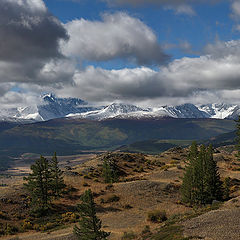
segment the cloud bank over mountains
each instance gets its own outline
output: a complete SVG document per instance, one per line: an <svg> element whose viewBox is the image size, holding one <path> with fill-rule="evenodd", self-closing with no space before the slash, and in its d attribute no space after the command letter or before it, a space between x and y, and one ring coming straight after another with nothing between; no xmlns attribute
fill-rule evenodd
<svg viewBox="0 0 240 240"><path fill-rule="evenodd" d="M128 60L133 61L140 65L145 65L160 64L164 63L169 59L168 55L164 53L160 45L154 32L150 28L137 18L132 17L125 13L121 12L118 12L114 14L104 14L102 17L102 21L90 21L83 19L75 20L68 22L65 26L69 35L69 40L63 42L62 47L62 51L66 56L79 58L83 60L100 61L106 61L118 58L125 58Z"/></svg>
<svg viewBox="0 0 240 240"><path fill-rule="evenodd" d="M239 102L240 84L240 40L234 40L225 42L218 40L214 43L207 44L204 48L200 57L188 57L172 60L165 51L154 30L137 17L124 12L105 13L100 20L90 20L81 18L63 23L51 14L42 0L1 0L0 5L0 20L1 24L0 31L0 104L7 107L11 105L26 105L37 103L39 95L43 92L51 92L66 97L77 97L89 101L101 102L126 101L135 102L149 105L176 104L187 102L198 103L204 103L218 101ZM185 10L191 12L191 5L197 3L206 3L206 1L183 1L165 0L161 1L111 0L111 4L136 6L140 4L158 4L172 7L176 10L185 5ZM106 69L96 64L108 61L118 61L119 59L135 66L130 68L114 69ZM237 24L240 17L240 9L238 1L231 1L231 10Z"/></svg>

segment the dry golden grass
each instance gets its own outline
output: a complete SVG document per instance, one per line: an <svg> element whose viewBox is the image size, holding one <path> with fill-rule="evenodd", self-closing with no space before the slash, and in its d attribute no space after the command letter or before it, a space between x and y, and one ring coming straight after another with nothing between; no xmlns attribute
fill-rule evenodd
<svg viewBox="0 0 240 240"><path fill-rule="evenodd" d="M102 155L93 156L93 155L81 157L77 156L77 160L72 159L68 160L61 159L61 166L65 169L65 183L77 189L72 194L72 198L66 197L54 203L66 206L75 206L79 201L80 196L86 189L91 188L95 195L95 200L97 205L98 215L102 221L103 230L112 232L110 239L121 239L123 232L129 232L140 233L148 224L153 232L160 225L147 221L147 213L156 209L166 211L167 216L169 217L175 214L180 214L190 210L189 207L180 204L180 195L179 190L181 183L181 178L187 155L187 149L172 149L159 155L138 155L137 158L145 157L144 161L138 160L130 162L126 161L119 161L118 163L125 172L127 176L122 176L119 183L114 183L112 188L108 188L100 176L96 182L96 177L92 177L88 172L95 171L101 169L102 159ZM218 161L219 170L223 178L228 177L240 179L240 172L231 166L238 166L234 153L230 153L220 148L220 152L214 154L214 158ZM10 179L4 179L8 186L6 187L1 187L0 196L4 196L13 194L17 194L16 189L20 189L23 182L20 177L14 176ZM44 238L44 234L38 233L36 239L54 239L54 237L62 235L70 236L73 227L68 228L51 234L51 238ZM232 190L232 197L239 194L239 187L236 182L236 186ZM25 233L20 239L30 239L29 234ZM108 201L114 196L120 197L118 201ZM64 168L68 164L70 160L70 171ZM143 171L137 171L141 165ZM0 205L0 207L7 207L4 205ZM58 238L62 240L68 238ZM164 168L163 166L169 166Z"/></svg>

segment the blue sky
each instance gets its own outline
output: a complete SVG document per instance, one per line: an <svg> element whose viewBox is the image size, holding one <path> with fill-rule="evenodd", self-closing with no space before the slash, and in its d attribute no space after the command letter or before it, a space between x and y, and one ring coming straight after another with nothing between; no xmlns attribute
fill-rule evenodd
<svg viewBox="0 0 240 240"><path fill-rule="evenodd" d="M178 14L173 10L161 5L146 5L137 7L129 6L110 6L106 2L93 0L92 1L82 0L83 1L53 0L48 1L44 0L51 13L58 17L64 23L77 19L82 18L92 21L101 20L101 15L104 13L112 13L120 11L128 13L130 15L140 19L156 33L159 42L164 45L170 44L174 44L178 45L184 42L191 44L194 51L192 54L185 52L177 47L172 49L166 49L166 52L170 54L174 58L178 58L195 55L208 43L213 43L217 39L224 41L228 41L234 39L238 39L240 35L239 31L234 30L234 26L236 23L233 18L230 17L231 11L231 7L230 2L224 1L217 4L201 4L193 5L195 13L194 16L182 13Z"/></svg>
<svg viewBox="0 0 240 240"><path fill-rule="evenodd" d="M0 5L0 21L2 27L0 33L0 106L17 106L38 104L42 93L51 92L61 97L77 97L93 103L103 104L118 101L148 106L172 105L186 103L204 104L217 102L240 103L240 0L234 0L21 0L1 0Z"/></svg>

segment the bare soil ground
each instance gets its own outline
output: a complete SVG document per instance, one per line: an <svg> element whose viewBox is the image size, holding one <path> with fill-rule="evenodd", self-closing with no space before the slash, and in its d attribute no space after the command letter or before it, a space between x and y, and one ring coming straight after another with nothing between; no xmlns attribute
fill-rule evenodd
<svg viewBox="0 0 240 240"><path fill-rule="evenodd" d="M240 209L223 209L211 211L196 218L187 221L183 223L184 229L184 233L186 237L194 236L198 239L213 240L236 240L240 239Z"/></svg>

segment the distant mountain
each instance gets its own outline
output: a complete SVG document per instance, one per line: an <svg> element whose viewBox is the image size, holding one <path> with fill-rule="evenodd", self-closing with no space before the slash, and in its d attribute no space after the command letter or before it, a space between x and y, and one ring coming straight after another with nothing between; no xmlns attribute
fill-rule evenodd
<svg viewBox="0 0 240 240"><path fill-rule="evenodd" d="M137 119L166 117L181 118L192 118L196 119L205 118L210 118L225 119L223 118L232 119L236 119L239 113L240 115L240 109L237 105L221 104L210 104L206 105L196 106L192 104L185 104L177 106L162 106L158 108L140 108L133 105L117 103L114 103L110 105L98 110L81 113L73 114L69 114L67 117L97 120L101 120L113 118L124 119Z"/></svg>
<svg viewBox="0 0 240 240"><path fill-rule="evenodd" d="M50 94L43 96L43 100L44 104L37 106L37 111L40 116L41 116L42 120L48 120L57 118L61 118L67 116L68 114L83 113L99 109L97 108L88 106L88 103L80 99L74 98L58 98L51 94Z"/></svg>
<svg viewBox="0 0 240 240"><path fill-rule="evenodd" d="M61 118L71 113L75 114L76 113L82 113L95 110L99 108L89 106L88 103L80 99L74 98L58 98L51 94L47 94L42 96L42 103L36 106L32 106L13 108L0 110L0 120L4 121L17 122L22 123L40 121L44 121L52 119Z"/></svg>
<svg viewBox="0 0 240 240"><path fill-rule="evenodd" d="M87 112L81 113L71 114L67 115L67 117L80 118L86 118L94 120L100 120L114 118L118 117L119 118L127 118L131 116L131 115L135 113L139 114L144 113L149 114L150 112L139 107L133 105L127 104L117 103L113 103L101 109Z"/></svg>
<svg viewBox="0 0 240 240"><path fill-rule="evenodd" d="M226 104L223 103L219 104L212 104L202 105L197 108L202 111L207 113L211 118L226 119L224 118L232 119L236 119L240 113L240 108L238 105L234 104Z"/></svg>
<svg viewBox="0 0 240 240"><path fill-rule="evenodd" d="M55 151L60 155L65 154L73 154L80 153L84 150L90 151L99 150L108 150L115 149L121 146L144 141L153 140L161 140L161 141L154 144L155 149L151 150L157 151L169 146L178 145L176 140L183 140L188 141L204 139L208 139L223 133L227 133L235 129L235 122L227 119L182 119L169 118L149 119L110 119L99 121L84 119L71 119L67 118L55 119L47 121L27 124L12 124L3 125L0 134L0 156L5 155L15 157L24 153L51 154ZM148 144L151 148L143 147L148 142L144 142L139 144L131 146L131 148L143 149L149 152L153 146ZM162 140L175 140L168 142Z"/></svg>
<svg viewBox="0 0 240 240"><path fill-rule="evenodd" d="M7 109L0 110L0 121L22 122L24 123L28 122L45 121L52 119L68 117L69 118L89 119L101 121L100 120L116 118L121 119L147 119L167 117L178 118L194 118L198 119L202 118L235 119L240 115L240 106L232 104L216 104L216 103L204 105L194 105L189 103L176 106L163 106L152 108L142 108L134 105L121 103L113 103L109 105L97 107L89 104L81 99L73 98L58 98L52 94L47 94L42 97L41 104L34 106L30 106Z"/></svg>

